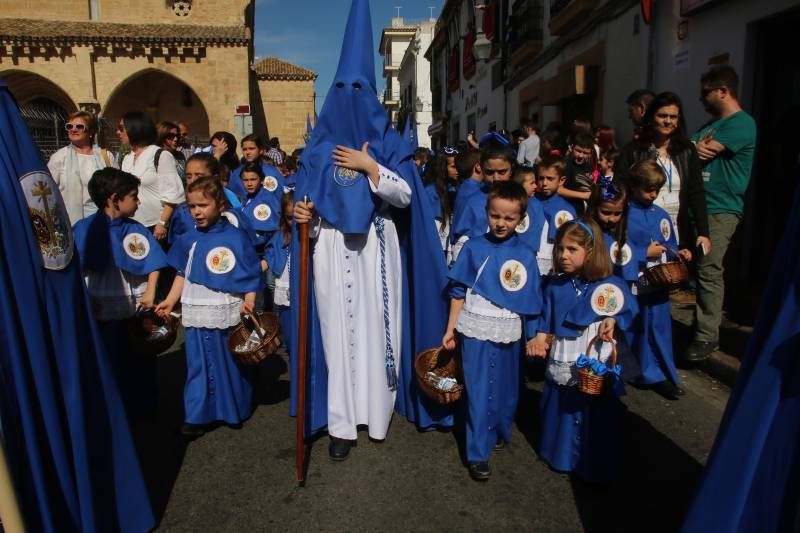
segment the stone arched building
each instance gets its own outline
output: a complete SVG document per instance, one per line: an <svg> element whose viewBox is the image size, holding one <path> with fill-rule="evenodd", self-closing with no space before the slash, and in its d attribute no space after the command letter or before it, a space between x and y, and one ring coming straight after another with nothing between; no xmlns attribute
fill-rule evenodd
<svg viewBox="0 0 800 533"><path fill-rule="evenodd" d="M44 152L48 152L65 143L65 135L58 128L59 117L80 108L97 112L104 120L106 141L115 144L114 129L121 115L128 110L144 110L155 120L183 121L202 144L214 130L227 130L239 137L248 129L248 123L236 115L249 105L253 131L266 135L292 135L281 139L285 147L303 144L302 131L283 128L287 124L305 121L305 116L314 112L314 73L281 61L284 71L302 70L306 76L292 80L295 86L273 96L255 71L253 46L254 6L253 0L37 0L35 12L28 3L3 0L0 15L0 77L9 85ZM291 92L304 95L291 109L297 116L287 117L283 110L273 119L268 112L270 99L286 99Z"/></svg>

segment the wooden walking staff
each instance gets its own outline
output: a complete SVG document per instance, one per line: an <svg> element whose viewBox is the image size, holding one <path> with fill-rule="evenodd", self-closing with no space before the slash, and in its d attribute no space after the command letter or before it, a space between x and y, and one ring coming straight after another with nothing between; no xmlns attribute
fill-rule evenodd
<svg viewBox="0 0 800 533"><path fill-rule="evenodd" d="M304 442L305 426L305 398L306 378L308 311L309 300L308 289L309 233L309 223L298 224L299 242L300 247L299 254L300 261L299 270L298 303L299 303L297 333L297 387L296 470L297 482L303 482L305 474L305 446ZM303 203L308 204L308 196L304 196Z"/></svg>
<svg viewBox="0 0 800 533"><path fill-rule="evenodd" d="M4 531L7 533L25 533L24 525L8 467L2 438L0 438L0 531Z"/></svg>

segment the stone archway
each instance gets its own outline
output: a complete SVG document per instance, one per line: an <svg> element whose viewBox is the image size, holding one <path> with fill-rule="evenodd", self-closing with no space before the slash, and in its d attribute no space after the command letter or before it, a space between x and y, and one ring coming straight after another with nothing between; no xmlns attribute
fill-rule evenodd
<svg viewBox="0 0 800 533"><path fill-rule="evenodd" d="M102 114L106 127L104 132L107 144L115 148L118 142L114 131L121 117L128 111L144 111L156 122L163 120L186 123L193 141L203 147L209 138L209 121L205 106L195 91L179 78L160 70L148 69L134 74L119 84L111 94L103 108Z"/></svg>
<svg viewBox="0 0 800 533"><path fill-rule="evenodd" d="M52 153L68 143L68 139L64 126L68 114L78 109L68 94L51 81L37 74L19 70L0 71L0 77L7 85L11 93L16 100L23 118L27 124L33 138L40 150L45 162Z"/></svg>

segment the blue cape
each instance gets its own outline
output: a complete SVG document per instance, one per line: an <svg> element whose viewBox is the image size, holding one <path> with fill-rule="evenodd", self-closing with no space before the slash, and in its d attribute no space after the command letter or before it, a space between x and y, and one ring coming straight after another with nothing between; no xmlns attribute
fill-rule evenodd
<svg viewBox="0 0 800 533"><path fill-rule="evenodd" d="M5 83L0 80L0 209L4 215L0 230L0 285L0 418L10 474L18 493L22 514L28 531L114 531L137 532L150 530L155 524L119 390L88 302L66 212L57 186L50 176Z"/></svg>
<svg viewBox="0 0 800 533"><path fill-rule="evenodd" d="M284 245L284 234L280 231L276 231L267 244L265 250L265 259L268 265L269 269L275 276L279 276L283 273L289 258L291 239L288 244Z"/></svg>
<svg viewBox="0 0 800 533"><path fill-rule="evenodd" d="M553 242L559 225L566 221L574 219L576 215L574 207L564 198L558 194L554 194L549 197L537 193L535 196L539 201L542 207L548 223L548 241Z"/></svg>
<svg viewBox="0 0 800 533"><path fill-rule="evenodd" d="M194 219L192 217L189 211L187 204L183 203L176 207L171 217L168 232L168 242L170 245L174 243L179 236L189 231L194 231L195 227Z"/></svg>
<svg viewBox="0 0 800 533"><path fill-rule="evenodd" d="M686 533L713 531L721 533L795 531L800 519L800 396L800 246L800 190L798 188L791 215L774 258L753 331L694 501L689 510L683 528Z"/></svg>
<svg viewBox="0 0 800 533"><path fill-rule="evenodd" d="M258 188L253 195L247 195L243 198L241 211L246 216L251 227L257 232L272 232L277 231L281 215L280 210L280 198L263 188Z"/></svg>
<svg viewBox="0 0 800 533"><path fill-rule="evenodd" d="M175 268L179 275L183 276L193 283L199 284L213 290L231 293L244 293L261 290L263 286L263 278L259 260L255 253L251 240L246 231L233 225L225 218L221 218L218 222L206 230L197 229L196 231L182 235L173 245L169 251L167 258L171 267ZM188 277L185 272L190 251L194 244L194 249Z"/></svg>
<svg viewBox="0 0 800 533"><path fill-rule="evenodd" d="M519 236L521 241L530 247L538 254L540 243L545 221L545 216L543 208L540 201L534 197L529 197L526 216L517 227L516 231Z"/></svg>
<svg viewBox="0 0 800 533"><path fill-rule="evenodd" d="M282 174L278 169L271 165L262 162L261 167L265 177L264 184L266 189L268 184L271 193L276 194L279 202L285 186ZM247 195L241 177L241 172L244 165L242 165L231 171L227 189L230 189L238 198L243 200ZM277 207L280 208L280 202Z"/></svg>
<svg viewBox="0 0 800 533"><path fill-rule="evenodd" d="M647 247L654 241L677 249L676 234L670 216L663 208L653 205L645 206L632 199L629 203L627 227L628 234L627 239L633 250L643 250L643 252L634 252L634 256L640 261L639 267L644 270L647 261L646 254Z"/></svg>
<svg viewBox="0 0 800 533"><path fill-rule="evenodd" d="M372 36L368 0L353 0L345 33L338 70L314 129L314 136L303 154L303 163L298 172L295 200L307 196L313 201L320 216L342 232L366 233L372 223L372 216L379 201L372 195L364 175L333 175L331 152L338 143L360 149L365 140L370 143L369 153L381 164L395 172L407 181L412 191L411 206L391 212L400 239L403 282L403 325L396 410L420 427L452 425L452 411L428 399L417 387L413 372L413 362L417 353L439 344L446 325L448 309L446 267L439 239L434 226L430 203L414 164L410 147L391 126L385 112L376 97ZM306 423L308 432L315 432L327 426L327 374L313 290L313 266L309 258L308 347L306 394ZM300 263L297 230L293 227L292 264L299 267L291 269L292 323L296 324L301 305L297 302ZM297 360L294 340L291 354L292 414L296 405Z"/></svg>
<svg viewBox="0 0 800 533"><path fill-rule="evenodd" d="M76 246L84 271L91 271L99 274L105 271L109 261L113 259L116 267L131 274L143 276L167 266L166 257L159 243L143 225L130 218L120 218L112 220L101 210L91 216L80 220L73 227Z"/></svg>
<svg viewBox="0 0 800 533"><path fill-rule="evenodd" d="M624 330L630 326L638 311L638 304L624 280L613 276L598 281L586 282L573 276L561 274L552 278L545 287L543 293L544 303L539 328L539 332L554 333L557 337L570 338L577 338L583 329L595 322L609 316L615 319L619 329ZM576 291L576 287L582 292L579 296Z"/></svg>
<svg viewBox="0 0 800 533"><path fill-rule="evenodd" d="M486 206L489 188L488 184L481 183L477 190L465 197L463 203L459 204L457 200L457 209L454 213L452 226L450 234L451 238L451 242L456 242L460 236L466 236L470 238L474 238L485 234L488 228L488 217L486 211Z"/></svg>
<svg viewBox="0 0 800 533"><path fill-rule="evenodd" d="M497 241L490 233L467 241L449 273L449 278L467 287L496 305L521 315L539 315L542 304L539 272L536 260L536 252L515 235L503 241Z"/></svg>
<svg viewBox="0 0 800 533"><path fill-rule="evenodd" d="M629 282L637 282L639 278L639 273L640 265L646 262L646 254L647 248L639 246L631 246L630 242L626 241L620 251L617 242L613 236L607 232L602 232L605 242L609 249L609 253L613 267L613 274Z"/></svg>

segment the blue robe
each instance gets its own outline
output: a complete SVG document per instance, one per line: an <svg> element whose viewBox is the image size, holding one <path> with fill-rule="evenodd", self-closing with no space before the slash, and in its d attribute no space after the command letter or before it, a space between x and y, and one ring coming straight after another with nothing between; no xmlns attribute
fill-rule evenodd
<svg viewBox="0 0 800 533"><path fill-rule="evenodd" d="M687 533L714 531L719 533L796 531L800 520L800 360L800 243L800 189L798 189L782 239L774 258L753 331L696 495L684 522L683 531Z"/></svg>
<svg viewBox="0 0 800 533"><path fill-rule="evenodd" d="M78 221L73 228L76 248L81 261L84 276L98 275L105 272L111 261L117 269L139 276L146 276L167 266L166 257L160 245L147 228L130 218L119 218L112 220L102 211L98 211L93 215ZM115 371L128 412L132 417L144 414L156 407L157 393L157 367L155 357L147 357L132 351L129 338L127 318L122 320L106 320L98 321L107 351L113 362Z"/></svg>
<svg viewBox="0 0 800 533"><path fill-rule="evenodd" d="M541 431L537 452L555 471L574 472L588 482L607 482L612 478L615 468L615 445L616 423L621 408L617 396L623 393L621 381L617 379L613 392L594 397L581 392L575 387L559 385L546 379L540 403ZM605 279L587 283L565 275L552 278L544 290L544 306L539 331L553 334L557 337L575 339L585 327L608 316L617 320L617 327L623 331L629 327L637 311L637 303L624 281L614 276ZM573 279L582 293L577 295Z"/></svg>
<svg viewBox="0 0 800 533"><path fill-rule="evenodd" d="M637 297L640 309L639 315L635 323L626 333L626 339L634 354L638 357L641 370L640 384L652 384L667 380L677 384L679 379L674 361L672 335L672 321L668 291L664 289L641 290ZM651 242L655 241L674 248L677 246L675 232L670 218L666 211L655 205L645 206L631 199L629 204L628 219L628 240L641 273L647 269L646 251Z"/></svg>
<svg viewBox="0 0 800 533"><path fill-rule="evenodd" d="M438 236L433 225L429 199L417 172L410 147L391 126L376 96L371 22L367 0L353 0L345 34L338 70L315 126L314 134L303 154L303 162L298 171L295 198L299 200L306 195L313 201L321 218L342 233L367 233L380 202L371 192L364 175L333 166L331 154L337 143L359 149L368 140L370 154L379 164L394 171L409 184L412 192L411 205L405 209L391 211L400 242L403 279L403 324L396 410L420 428L452 425L452 409L438 405L418 390L413 371L413 362L417 353L440 344L447 319L446 265ZM306 385L306 429L310 434L327 426L327 371L317 315L312 277L309 281L308 324L308 351ZM300 263L297 230L293 228L292 264L299 266L291 271L292 323L297 325L299 268ZM291 380L297 380L297 356L291 353ZM313 266L309 258L309 276L313 275Z"/></svg>
<svg viewBox="0 0 800 533"><path fill-rule="evenodd" d="M471 462L488 461L493 447L497 441L510 442L519 391L520 341L502 343L473 338L461 332L459 336L466 393L466 459ZM535 331L541 307L540 277L535 259L535 251L529 247L515 234L500 242L494 236L488 234L468 241L451 269L449 276L454 283L449 295L454 298L464 298L468 288L496 305L518 314L523 325L528 324L527 330Z"/></svg>
<svg viewBox="0 0 800 533"><path fill-rule="evenodd" d="M184 421L193 424L205 424L216 421L237 424L248 418L252 411L252 387L251 382L253 367L239 365L226 345L231 329L184 327L187 366L187 379L184 390ZM169 252L168 261L178 274L192 282L216 291L242 294L259 291L263 286L263 275L249 237L245 231L229 223L227 219L221 218L217 223L208 228L185 234L178 239ZM193 244L194 249L188 277L185 270ZM225 262L233 262L229 271L222 273L214 272L213 267L223 271L230 267ZM224 247L225 257L217 251Z"/></svg>
<svg viewBox="0 0 800 533"><path fill-rule="evenodd" d="M56 184L49 175L5 82L0 81L0 209L4 215L0 230L0 280L0 424L9 469L28 531L61 532L149 531L155 524L123 403L84 288L79 258L75 255L67 213Z"/></svg>
<svg viewBox="0 0 800 533"><path fill-rule="evenodd" d="M265 257L269 270L274 274L275 278L279 278L283 273L287 265L291 251L291 239L288 244L284 244L284 237L282 231L278 231L272 236L265 249ZM281 331L281 336L287 351L291 353L291 344L294 332L294 328L291 321L291 314L288 306L277 306L276 308L279 315ZM291 394L292 400L296 398L296 381L290 381L290 386L295 392ZM289 411L294 415L296 412L296 407L293 403Z"/></svg>

